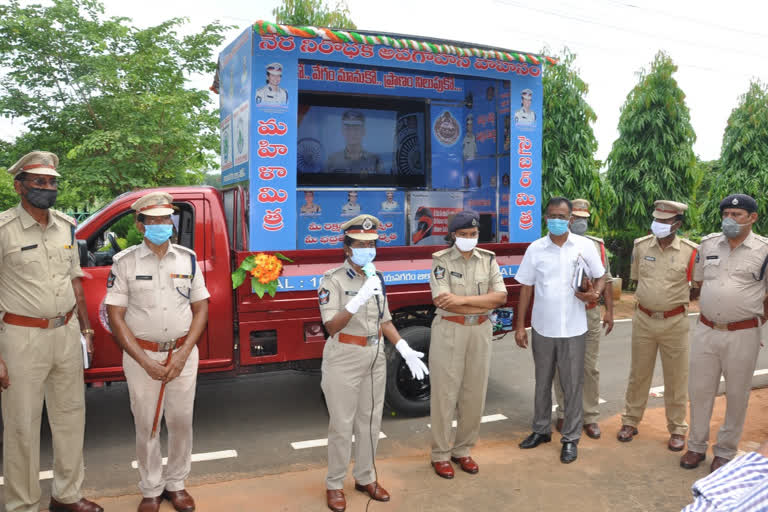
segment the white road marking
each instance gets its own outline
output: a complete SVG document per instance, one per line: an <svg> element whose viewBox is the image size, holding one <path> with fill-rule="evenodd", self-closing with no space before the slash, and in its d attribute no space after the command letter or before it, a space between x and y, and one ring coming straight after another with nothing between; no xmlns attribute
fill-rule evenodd
<svg viewBox="0 0 768 512"><path fill-rule="evenodd" d="M319 439L297 442L292 442L291 445L295 450L317 447L328 446L328 438ZM379 439L383 439L388 438L383 432L379 432ZM355 442L355 437L353 434L352 442Z"/></svg>
<svg viewBox="0 0 768 512"><path fill-rule="evenodd" d="M40 480L44 480L53 479L53 471L51 470L46 470L48 471L43 471L39 472L39 478ZM0 486L5 484L4 483L4 477L0 476Z"/></svg>
<svg viewBox="0 0 768 512"><path fill-rule="evenodd" d="M656 387L652 387L649 391L649 397L664 397L664 386L658 386ZM761 369L757 370L753 373L753 377L756 376L764 375L768 374L768 369ZM725 379L722 375L720 378L720 382L725 382Z"/></svg>
<svg viewBox="0 0 768 512"><path fill-rule="evenodd" d="M509 418L502 414L492 414L494 415L489 415L481 417L481 423L487 423L505 420ZM457 427L457 421L453 419L452 423L452 427L455 428ZM426 427L431 428L431 424L428 423Z"/></svg>
<svg viewBox="0 0 768 512"><path fill-rule="evenodd" d="M192 454L191 458L192 462L197 462L215 460L230 458L236 458L238 455L236 450L224 450L224 451L200 453L198 454ZM138 469L137 461L133 460L130 466L134 469ZM167 457L163 457L162 462L163 465L167 465L168 460Z"/></svg>

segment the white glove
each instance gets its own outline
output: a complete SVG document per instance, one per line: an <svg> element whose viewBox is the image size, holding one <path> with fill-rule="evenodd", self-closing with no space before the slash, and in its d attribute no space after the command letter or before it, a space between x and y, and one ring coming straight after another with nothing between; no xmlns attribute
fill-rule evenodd
<svg viewBox="0 0 768 512"><path fill-rule="evenodd" d="M356 314L360 307L369 299L374 295L381 294L381 283L378 277L374 275L366 279L363 285L357 293L354 298L349 301L344 308L352 314Z"/></svg>
<svg viewBox="0 0 768 512"><path fill-rule="evenodd" d="M410 370L413 378L420 380L423 380L424 376L429 374L428 368L421 359L424 357L424 353L412 349L404 339L400 339L396 344L395 347L404 359Z"/></svg>

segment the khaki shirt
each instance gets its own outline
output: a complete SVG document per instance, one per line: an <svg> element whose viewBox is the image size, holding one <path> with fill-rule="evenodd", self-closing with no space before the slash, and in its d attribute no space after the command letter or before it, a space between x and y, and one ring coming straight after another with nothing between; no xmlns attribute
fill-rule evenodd
<svg viewBox="0 0 768 512"><path fill-rule="evenodd" d="M702 314L711 320L720 323L740 321L763 315L763 303L768 287L768 276L763 276L763 280L758 280L763 263L768 255L768 238L752 233L735 249L731 250L728 240L722 233L713 233L702 239L700 253L695 267L694 280L702 282L700 305Z"/></svg>
<svg viewBox="0 0 768 512"><path fill-rule="evenodd" d="M71 280L84 276L80 266L77 245L73 237L73 229L76 224L75 220L56 210L49 210L49 223L43 228L20 204L0 214L0 311L38 318L51 318L66 314L75 307L76 301Z"/></svg>
<svg viewBox="0 0 768 512"><path fill-rule="evenodd" d="M490 292L501 292L506 293L506 288L494 253L485 249L475 248L470 258L466 260L456 246L433 253L432 271L430 275L430 286L433 298L446 292L462 296L471 296L484 295ZM454 313L438 308L435 313L442 316L454 316Z"/></svg>
<svg viewBox="0 0 768 512"><path fill-rule="evenodd" d="M191 255L195 252L180 245L170 244L164 257L160 260L145 243L124 250L114 256L112 269L108 278L105 304L127 308L125 319L127 325L135 337L154 342L167 342L178 338L187 334L192 320L191 304L208 298L210 295L205 285L203 276L197 263L193 278Z"/></svg>
<svg viewBox="0 0 768 512"><path fill-rule="evenodd" d="M664 250L659 246L657 236L649 235L635 240L632 255L630 279L638 281L635 297L639 304L650 310L661 312L671 310L681 305L687 305L690 299L689 268L698 246L689 240L675 236L671 244Z"/></svg>
<svg viewBox="0 0 768 512"><path fill-rule="evenodd" d="M328 271L321 278L318 289L318 297L320 310L323 323L327 323L340 311L344 309L346 305L357 293L367 278L365 275L358 274L352 267L347 259L344 265ZM376 336L381 324L392 320L386 297L374 296L369 299L352 317L347 324L340 332L356 336ZM338 335L334 335L331 339L336 339ZM382 315L380 319L380 307Z"/></svg>

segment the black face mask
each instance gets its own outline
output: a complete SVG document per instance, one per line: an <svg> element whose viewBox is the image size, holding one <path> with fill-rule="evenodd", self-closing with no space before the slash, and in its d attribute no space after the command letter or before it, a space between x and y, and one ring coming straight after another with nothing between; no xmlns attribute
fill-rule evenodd
<svg viewBox="0 0 768 512"><path fill-rule="evenodd" d="M28 202L33 206L40 209L49 209L55 203L57 196L57 189L28 188L25 186L27 192L25 196Z"/></svg>

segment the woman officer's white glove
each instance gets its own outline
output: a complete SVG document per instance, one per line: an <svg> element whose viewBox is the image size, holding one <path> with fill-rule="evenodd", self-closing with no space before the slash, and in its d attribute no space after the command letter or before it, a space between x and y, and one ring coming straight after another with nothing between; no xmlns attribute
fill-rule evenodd
<svg viewBox="0 0 768 512"><path fill-rule="evenodd" d="M352 299L346 304L345 309L352 314L356 314L360 307L369 299L374 295L382 293L382 287L381 282L378 276L374 275L375 276L368 277L353 299Z"/></svg>
<svg viewBox="0 0 768 512"><path fill-rule="evenodd" d="M401 339L394 345L403 358L408 366L413 378L420 380L423 380L424 376L429 374L428 368L421 359L424 357L424 353L412 349L408 344L405 339Z"/></svg>

